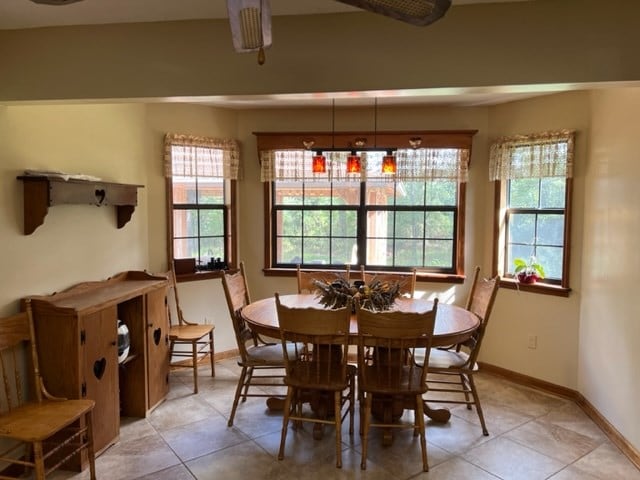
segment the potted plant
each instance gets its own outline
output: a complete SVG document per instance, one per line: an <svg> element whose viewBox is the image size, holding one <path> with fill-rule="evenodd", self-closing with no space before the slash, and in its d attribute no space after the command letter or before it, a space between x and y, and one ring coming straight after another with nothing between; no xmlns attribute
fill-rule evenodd
<svg viewBox="0 0 640 480"><path fill-rule="evenodd" d="M536 260L535 256L531 256L528 261L527 261L522 258L518 258L514 259L515 270L515 274L519 282L525 284L532 284L545 277L544 267Z"/></svg>

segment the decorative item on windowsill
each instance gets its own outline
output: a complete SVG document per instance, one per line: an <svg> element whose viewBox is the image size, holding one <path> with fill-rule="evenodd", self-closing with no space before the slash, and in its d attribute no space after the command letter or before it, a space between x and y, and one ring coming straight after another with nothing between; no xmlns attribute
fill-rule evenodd
<svg viewBox="0 0 640 480"><path fill-rule="evenodd" d="M399 281L392 282L376 280L375 276L367 286L364 281L354 281L353 285L349 284L345 279L338 279L331 282L331 283L320 280L313 280L313 284L317 290L317 294L320 299L320 303L327 308L335 309L343 307L347 305L349 298L359 302L360 306L370 310L377 311L390 310L396 299L400 294L401 282Z"/></svg>
<svg viewBox="0 0 640 480"><path fill-rule="evenodd" d="M536 260L535 256L531 256L528 261L527 261L522 258L518 258L514 259L515 268L514 272L519 282L523 284L534 284L539 280L544 278L545 274L543 266Z"/></svg>

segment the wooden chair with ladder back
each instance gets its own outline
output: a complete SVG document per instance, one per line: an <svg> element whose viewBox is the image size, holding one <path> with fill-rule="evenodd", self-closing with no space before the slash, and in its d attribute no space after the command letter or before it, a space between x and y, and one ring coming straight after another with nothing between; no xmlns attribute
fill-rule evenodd
<svg viewBox="0 0 640 480"><path fill-rule="evenodd" d="M486 425L479 397L473 376L478 370L477 360L490 316L500 283L500 277L496 276L489 279L479 279L480 268L476 266L471 288L465 308L480 318L480 324L471 337L463 343L446 348L433 348L429 357L427 381L429 385L429 394L424 400L435 403L456 404L466 404L468 409L475 406L485 437L489 434Z"/></svg>
<svg viewBox="0 0 640 480"><path fill-rule="evenodd" d="M428 472L428 465L424 411L423 395L427 390L426 378L428 357L433 336L438 301L436 298L432 310L421 313L409 313L394 311L385 311L375 312L357 307L358 337L358 385L360 401L362 444L361 469L366 469L370 427L395 428L412 428L415 435L420 435L423 470ZM412 424L400 421L404 407L414 409L414 420ZM419 349L426 353L419 362L415 359L416 353ZM400 412L397 418L395 410L398 405Z"/></svg>
<svg viewBox="0 0 640 480"><path fill-rule="evenodd" d="M349 283L350 275L350 265L347 264L345 270L302 270L302 269L299 263L296 270L298 294L306 294L313 293L316 291L316 287L313 283L314 280L329 283L329 284L336 280L341 279Z"/></svg>
<svg viewBox="0 0 640 480"><path fill-rule="evenodd" d="M278 459L283 460L289 421L293 420L295 426L307 421L319 426L330 424L335 425L336 459L336 468L342 468L342 452L341 428L342 422L349 414L349 433L353 434L356 368L348 363L348 355L351 303L341 309L307 308L294 308L283 305L277 292L275 298L286 370L285 381L287 391ZM304 411L303 406L309 400L313 412Z"/></svg>
<svg viewBox="0 0 640 480"><path fill-rule="evenodd" d="M194 393L198 393L198 363L208 355L210 360L211 370L211 376L215 378L214 343L214 333L215 326L211 324L200 324L187 321L184 317L179 301L176 278L174 270L170 270L165 273L169 284L169 295L173 294L177 319L177 324L173 320L170 305L167 305L170 327L169 332L171 367L176 368L192 368L193 377ZM185 365L184 361L179 360L173 361L174 356L179 359L190 358L189 364ZM175 349L181 345L189 346L188 350Z"/></svg>
<svg viewBox="0 0 640 480"><path fill-rule="evenodd" d="M54 397L47 392L40 374L31 309L31 301L27 298L24 312L0 319L0 365L4 387L0 396L0 437L3 441L3 450L0 454L0 463L6 462L0 478L24 478L24 474L32 473L31 479L42 480L50 473L65 466L67 462L82 454L88 460L91 480L96 479L93 437L93 409L96 402L86 399L68 400ZM29 375L25 375L25 365L31 370Z"/></svg>
<svg viewBox="0 0 640 480"><path fill-rule="evenodd" d="M244 262L240 262L239 272L233 273L223 272L222 282L240 356L237 364L242 368L238 382L227 426L232 427L239 401L245 402L248 397L261 397L269 399L268 406L275 406L269 402L284 400L285 394L277 395L260 390L252 389L252 387L266 387L283 386L284 370L284 360L280 344L263 338L251 329L241 316L242 309L251 302L246 276Z"/></svg>
<svg viewBox="0 0 640 480"><path fill-rule="evenodd" d="M363 264L361 265L360 274L361 280L365 282L365 285L369 285L375 282L398 282L400 295L412 298L414 297L417 278L417 272L414 267L410 272L366 272Z"/></svg>

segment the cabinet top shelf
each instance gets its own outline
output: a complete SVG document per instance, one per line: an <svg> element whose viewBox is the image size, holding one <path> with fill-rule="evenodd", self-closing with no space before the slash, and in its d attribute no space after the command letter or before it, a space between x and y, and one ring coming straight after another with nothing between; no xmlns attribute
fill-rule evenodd
<svg viewBox="0 0 640 480"><path fill-rule="evenodd" d="M85 282L73 286L63 291L46 296L36 296L30 297L35 311L48 309L62 310L84 314L89 314L109 306L120 303L166 285L168 280L162 276L157 276L141 271L126 271L113 276L106 280Z"/></svg>

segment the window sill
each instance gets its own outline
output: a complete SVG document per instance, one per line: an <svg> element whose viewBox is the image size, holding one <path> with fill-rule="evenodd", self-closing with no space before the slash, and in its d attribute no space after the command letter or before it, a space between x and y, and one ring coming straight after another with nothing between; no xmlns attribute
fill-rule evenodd
<svg viewBox="0 0 640 480"><path fill-rule="evenodd" d="M564 297L568 297L572 289L541 282L533 284L523 284L514 279L508 278L503 278L500 282L500 287L503 288L545 295Z"/></svg>
<svg viewBox="0 0 640 480"><path fill-rule="evenodd" d="M464 275L446 274L424 273L418 273L415 281L419 282L446 283L457 284L462 284L466 278ZM264 276L287 277L296 277L296 269L274 268L270 268L268 269L263 269ZM358 270L351 270L351 278L356 278L355 276L358 272Z"/></svg>
<svg viewBox="0 0 640 480"><path fill-rule="evenodd" d="M220 278L222 277L224 270L213 270L211 271L199 271L192 273L182 274L176 275L176 282L179 283L196 281Z"/></svg>

